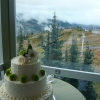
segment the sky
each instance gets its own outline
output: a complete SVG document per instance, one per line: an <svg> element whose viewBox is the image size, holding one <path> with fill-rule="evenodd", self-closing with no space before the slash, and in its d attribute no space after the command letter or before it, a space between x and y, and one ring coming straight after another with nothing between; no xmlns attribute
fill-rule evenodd
<svg viewBox="0 0 100 100"><path fill-rule="evenodd" d="M16 0L16 14L23 14L22 16L25 20L29 20L30 18L34 18L40 21L41 22L46 21L47 17L48 18L52 19L53 17L54 12L56 12L57 19L70 22L71 23L75 23L89 25L93 24L94 25L100 25L100 0Z"/></svg>

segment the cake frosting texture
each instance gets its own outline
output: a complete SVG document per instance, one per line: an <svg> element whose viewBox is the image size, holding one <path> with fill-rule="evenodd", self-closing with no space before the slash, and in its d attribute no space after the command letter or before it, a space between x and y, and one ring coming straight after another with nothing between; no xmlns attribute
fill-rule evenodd
<svg viewBox="0 0 100 100"><path fill-rule="evenodd" d="M34 63L31 62L31 63L20 65L14 62L16 61L17 63L16 59L17 61L18 57L16 57L12 59L11 62L11 73L15 74L19 77L22 75L26 75L28 78L31 77L32 74L38 74L39 76L39 73L41 66L39 61L38 61Z"/></svg>

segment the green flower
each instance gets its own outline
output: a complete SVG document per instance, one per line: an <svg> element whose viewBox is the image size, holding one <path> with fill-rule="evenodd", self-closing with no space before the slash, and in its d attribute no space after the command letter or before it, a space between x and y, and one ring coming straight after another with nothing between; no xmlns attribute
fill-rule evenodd
<svg viewBox="0 0 100 100"><path fill-rule="evenodd" d="M32 75L32 80L34 81L38 81L39 80L39 76L35 74Z"/></svg>
<svg viewBox="0 0 100 100"><path fill-rule="evenodd" d="M11 69L7 69L5 72L8 77L11 73L10 74Z"/></svg>
<svg viewBox="0 0 100 100"><path fill-rule="evenodd" d="M23 49L24 50L20 50L19 55L21 55L25 56L28 52L27 50Z"/></svg>
<svg viewBox="0 0 100 100"><path fill-rule="evenodd" d="M40 70L40 76L44 76L45 74L45 70L41 69L43 70Z"/></svg>
<svg viewBox="0 0 100 100"><path fill-rule="evenodd" d="M27 77L24 75L20 77L19 81L22 83L26 83L27 81Z"/></svg>
<svg viewBox="0 0 100 100"><path fill-rule="evenodd" d="M10 74L9 76L9 80L13 81L14 80L16 79L16 75L14 74Z"/></svg>

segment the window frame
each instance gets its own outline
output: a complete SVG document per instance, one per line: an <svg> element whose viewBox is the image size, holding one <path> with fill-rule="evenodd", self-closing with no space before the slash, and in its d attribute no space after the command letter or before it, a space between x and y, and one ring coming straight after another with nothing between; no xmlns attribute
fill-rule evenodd
<svg viewBox="0 0 100 100"><path fill-rule="evenodd" d="M10 68L10 60L14 57L16 56L16 47L15 42L16 44L15 40L16 42L15 31L15 0L0 0L1 14L1 28L2 34L1 32L2 36L2 42L3 56L3 66L4 72L9 66Z"/></svg>
<svg viewBox="0 0 100 100"><path fill-rule="evenodd" d="M1 21L2 27L2 34L3 32L2 37L3 53L3 63L0 67L3 65L4 72L7 68L9 68L10 64L10 60L14 57L16 56L16 34L14 34L15 32L15 19L16 21L15 17L16 19L15 14L16 14L15 11L15 0L0 0L1 8L2 8L1 11L1 17L2 23ZM52 74L65 77L74 78L78 79L91 81L100 82L100 73L85 72L83 71L74 70L61 68L54 67L42 65L44 69L45 69L48 74ZM56 71L58 71L59 72L60 70L60 74L57 74ZM6 27L6 31L5 29ZM5 41L6 39L6 43Z"/></svg>

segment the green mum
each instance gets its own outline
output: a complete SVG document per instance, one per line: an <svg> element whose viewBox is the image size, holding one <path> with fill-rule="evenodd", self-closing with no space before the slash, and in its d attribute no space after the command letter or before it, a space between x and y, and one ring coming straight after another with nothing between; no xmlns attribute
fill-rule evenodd
<svg viewBox="0 0 100 100"><path fill-rule="evenodd" d="M32 75L32 80L34 81L38 81L39 80L39 76L35 74Z"/></svg>
<svg viewBox="0 0 100 100"><path fill-rule="evenodd" d="M27 81L27 77L24 75L20 77L19 81L22 83L26 83Z"/></svg>
<svg viewBox="0 0 100 100"><path fill-rule="evenodd" d="M7 69L5 72L8 77L11 73L10 74L11 69Z"/></svg>
<svg viewBox="0 0 100 100"><path fill-rule="evenodd" d="M45 75L45 70L41 69L43 70L40 70L40 75L43 76Z"/></svg>
<svg viewBox="0 0 100 100"><path fill-rule="evenodd" d="M9 77L10 80L12 81L16 79L16 75L14 74L10 74Z"/></svg>

